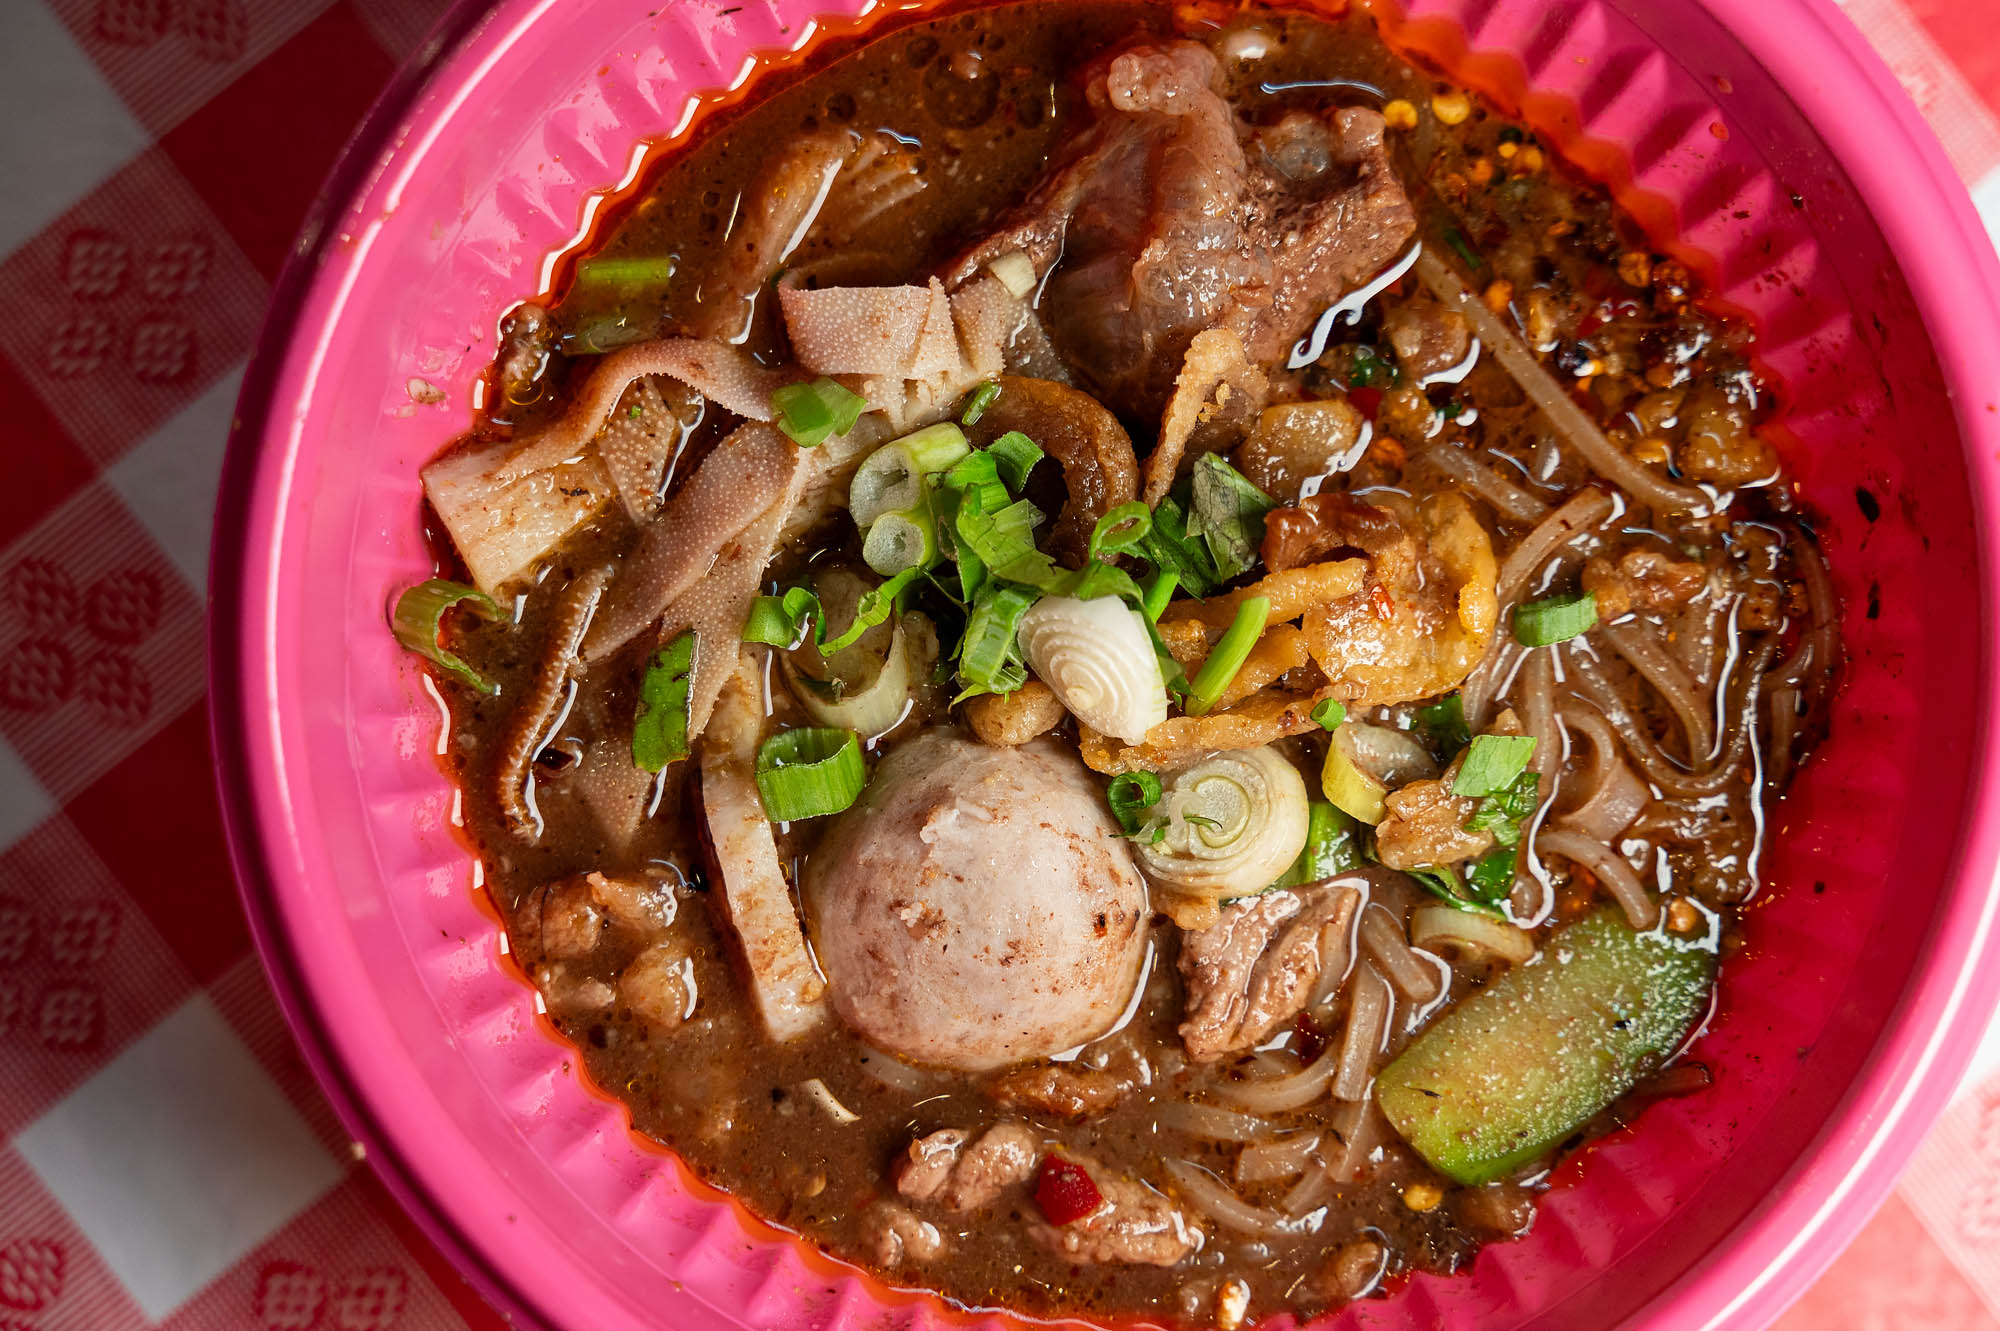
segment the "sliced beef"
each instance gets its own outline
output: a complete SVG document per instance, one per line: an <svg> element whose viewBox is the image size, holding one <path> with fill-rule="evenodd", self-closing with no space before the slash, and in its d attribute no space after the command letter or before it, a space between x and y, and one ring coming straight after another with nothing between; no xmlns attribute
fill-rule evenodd
<svg viewBox="0 0 2000 1331"><path fill-rule="evenodd" d="M1179 962L1187 993L1187 1016L1179 1029L1191 1058L1202 1063L1256 1046L1301 1011L1310 999L1327 967L1345 967L1352 921L1362 895L1352 886L1324 886L1270 892L1224 906L1216 923L1185 934Z"/></svg>
<svg viewBox="0 0 2000 1331"><path fill-rule="evenodd" d="M890 1203L880 1203L870 1212L867 1221L871 1253L878 1267L886 1269L929 1261L944 1250L944 1239L936 1225L921 1218L907 1208Z"/></svg>
<svg viewBox="0 0 2000 1331"><path fill-rule="evenodd" d="M1131 48L1108 60L1088 82L1085 96L1099 117L1040 187L994 232L946 270L947 284L960 285L1003 254L1022 251L1047 280L1041 308L1056 346L1095 395L1131 419L1157 419L1194 334L1215 326L1236 331L1259 364L1279 361L1326 307L1388 265L1414 233L1414 214L1387 160L1379 113L1349 108L1323 118L1293 116L1261 132L1241 125L1217 88L1217 62L1207 50L1187 41Z"/></svg>
<svg viewBox="0 0 2000 1331"><path fill-rule="evenodd" d="M965 1129L943 1129L912 1141L896 1172L895 1183L898 1193L908 1200L935 1204L953 1211L972 1211L990 1204L1008 1188L1032 1178L1042 1154L1040 1138L1022 1123L1006 1122L991 1127L975 1139Z"/></svg>
<svg viewBox="0 0 2000 1331"><path fill-rule="evenodd" d="M1029 1231L1037 1240L1078 1264L1135 1264L1171 1266L1200 1249L1205 1239L1195 1222L1161 1194L1139 1182L1087 1162L1082 1162L1103 1199L1098 1208L1083 1218L1061 1225L1032 1222Z"/></svg>

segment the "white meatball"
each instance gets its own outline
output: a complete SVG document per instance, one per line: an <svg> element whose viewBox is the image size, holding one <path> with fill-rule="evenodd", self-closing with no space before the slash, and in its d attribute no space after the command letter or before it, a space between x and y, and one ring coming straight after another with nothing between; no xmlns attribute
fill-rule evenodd
<svg viewBox="0 0 2000 1331"><path fill-rule="evenodd" d="M902 745L881 763L861 801L840 816L812 855L803 883L806 906L835 1011L868 1042L913 1061L978 1072L1054 1054L1102 1035L1115 1022L1131 997L1141 962L1149 908L1146 887L1095 786L1075 757L1043 741L1014 748L991 747L939 730Z"/></svg>

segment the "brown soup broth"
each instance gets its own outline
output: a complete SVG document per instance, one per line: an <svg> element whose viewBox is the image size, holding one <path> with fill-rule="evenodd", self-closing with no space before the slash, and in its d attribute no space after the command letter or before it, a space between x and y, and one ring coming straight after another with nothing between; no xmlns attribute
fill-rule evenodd
<svg viewBox="0 0 2000 1331"><path fill-rule="evenodd" d="M1776 461L1756 435L1771 401L1750 367L1751 330L1701 307L1694 278L1655 252L1600 186L1571 174L1552 148L1478 98L1450 124L1431 102L1460 88L1392 51L1368 14L1096 0L1032 0L898 15L753 84L753 96L698 123L600 223L585 252L592 258L674 257L673 281L642 293L573 281L545 302L560 341L527 401L496 391L478 437L523 433L558 415L598 351L677 330L702 308L705 278L722 263L734 213L774 143L829 126L888 132L919 155L925 187L833 245L809 234L786 268L821 284L885 285L924 280L1021 199L1088 119L1077 74L1108 49L1184 34L1216 46L1254 30L1269 53L1228 89L1240 114L1254 123L1339 106L1426 108L1418 127L1389 139L1424 240L1480 256L1471 281L1510 316L1555 371L1590 385L1578 399L1640 457L1652 445L1724 486L1754 486ZM912 1067L870 1048L837 1019L786 1045L767 1039L743 990L733 938L715 914L695 763L669 766L631 845L612 847L571 778L583 752L573 735L632 716L645 656L628 652L591 671L536 765L538 838L514 836L489 797L514 700L530 688L560 592L585 571L631 554L640 529L613 504L562 547L502 622L466 626L457 648L501 685L494 698L450 689L449 769L467 792L465 823L524 973L540 978L547 888L595 871L667 884L697 1001L680 1026L662 1031L620 1004L569 1004L544 981L551 1022L580 1052L590 1079L630 1108L635 1129L672 1148L700 1177L837 1256L879 1270L880 1205L895 1198L890 1166L924 1133L1026 1119L1072 1154L1163 1187L1162 1161L1190 1161L1236 1187L1241 1144L1162 1126L1161 1109L1262 1071L1294 1069L1334 1032L1300 1024L1253 1057L1197 1066L1183 1053L1179 927L1155 917L1142 999L1122 1027L1086 1047L1075 1063L1137 1082L1110 1109L1081 1120L995 1103L991 1077ZM1452 1272L1485 1242L1524 1232L1545 1171L1476 1189L1451 1184L1384 1128L1368 1169L1325 1196L1314 1219L1262 1234L1205 1222L1202 1248L1176 1265L1080 1264L1036 1241L1033 1190L1016 1187L985 1210L921 1212L944 1239L938 1260L879 1272L967 1307L1211 1323L1224 1281L1247 1280L1252 1318L1331 1307L1409 1271ZM1787 485L1743 489L1724 517L1652 522L1617 537L1605 559L1642 550L1707 564L1739 594L1732 631L1763 633L1779 661L1791 654L1812 607ZM1552 506L1591 478L1554 448L1516 382L1486 356L1456 385L1378 390L1374 430L1411 448L1442 399L1460 403L1455 431L1470 454ZM1632 832L1650 838L1676 891L1728 920L1755 890L1762 787L1736 784L1709 798L1655 802ZM1384 313L1415 291L1414 279L1392 285L1301 379L1308 394L1354 390L1354 362L1339 347L1387 348ZM617 985L639 948L610 929L599 946L562 966L562 990ZM824 563L859 562L853 532L785 549L767 573L769 588L789 586ZM670 496L727 430L715 408L690 418L666 485ZM1387 1041L1392 1054L1441 1006L1485 982L1482 966L1458 965L1439 1004L1400 1007ZM1581 866L1556 878L1556 908L1538 938L1606 898L1603 883ZM1339 1106L1325 1102L1280 1114L1286 1137L1355 1130ZM768 299L752 312L746 346L773 364L785 358L784 331ZM796 878L823 831L821 819L779 827L780 856ZM1767 766L1779 781L1811 739L1814 719L1805 704ZM1438 488L1385 470L1395 460L1371 451L1347 484ZM809 724L767 658L767 707L780 724ZM1674 720L1656 696L1631 691L1633 724L1665 737ZM1312 732L1279 740L1281 750L1316 773L1326 739ZM1533 523L1482 509L1501 558ZM1237 1189L1271 1215L1294 1177ZM840 1121L800 1087L816 1080L853 1119ZM1156 424L1127 420L1143 455ZM1407 727L1414 704L1377 714ZM448 540L438 540L441 566L457 565ZM909 731L872 746L877 759Z"/></svg>

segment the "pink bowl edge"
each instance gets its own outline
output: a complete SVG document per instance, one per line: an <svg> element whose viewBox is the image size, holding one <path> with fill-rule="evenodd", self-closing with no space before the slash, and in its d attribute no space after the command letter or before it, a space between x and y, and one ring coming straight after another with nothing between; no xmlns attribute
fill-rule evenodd
<svg viewBox="0 0 2000 1331"><path fill-rule="evenodd" d="M338 1032L320 1023L308 1000L317 968L286 941L287 893L302 890L302 857L285 849L310 832L291 796L274 663L278 650L274 593L297 443L296 424L273 405L300 400L363 243L337 251L328 239L332 222L366 214L348 204L394 196L394 157L403 144L446 136L459 101L505 48L556 0L468 1L453 12L378 103L335 171L279 284L242 396L226 462L210 576L210 716L225 820L251 930L308 1061L384 1182L481 1291L522 1320L543 1323L559 1292L545 1281L508 1279L486 1257L511 1231L491 1229L506 1191L453 1148L451 1126L406 1101L395 1065L375 1059L394 1039ZM1913 982L1887 1036L1822 1133L1819 1145L1760 1214L1656 1301L1636 1324L1675 1330L1768 1323L1833 1260L1881 1202L1968 1064L2000 987L2000 970L1978 971L1995 929L1994 867L2000 863L2000 732L1993 709L2000 622L1987 623L1980 665L1979 787L1964 793L1969 814L1931 964ZM1818 129L1888 239L1931 333L1964 439L1982 531L1982 605L1995 605L1994 519L2000 516L2000 416L1977 389L2000 356L2000 263L1940 146L1879 58L1827 0L1699 0L1774 76ZM567 1312L581 1312L573 1285L560 1290ZM317 344L289 339L294 326L315 330ZM274 432L286 442L274 455L259 447Z"/></svg>

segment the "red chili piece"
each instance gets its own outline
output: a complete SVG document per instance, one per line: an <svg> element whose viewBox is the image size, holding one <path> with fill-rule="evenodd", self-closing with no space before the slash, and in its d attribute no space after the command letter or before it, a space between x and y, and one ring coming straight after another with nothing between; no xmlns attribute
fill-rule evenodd
<svg viewBox="0 0 2000 1331"><path fill-rule="evenodd" d="M1381 389L1372 387L1356 387L1346 390L1348 399L1364 417L1373 420L1378 412L1383 394Z"/></svg>
<svg viewBox="0 0 2000 1331"><path fill-rule="evenodd" d="M1039 1169L1035 1192L1036 1202L1051 1223L1062 1226L1094 1213L1102 1204L1102 1195L1090 1176L1081 1166L1052 1154L1044 1157Z"/></svg>

